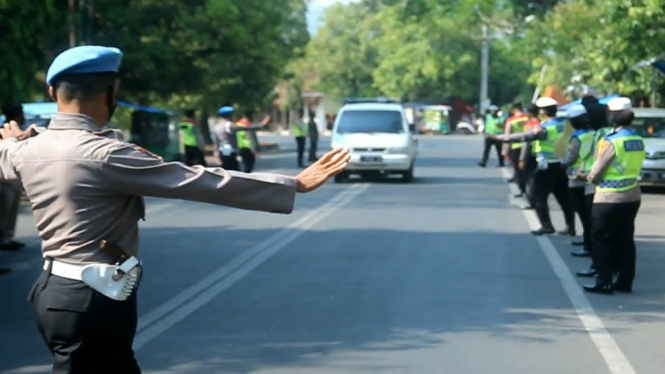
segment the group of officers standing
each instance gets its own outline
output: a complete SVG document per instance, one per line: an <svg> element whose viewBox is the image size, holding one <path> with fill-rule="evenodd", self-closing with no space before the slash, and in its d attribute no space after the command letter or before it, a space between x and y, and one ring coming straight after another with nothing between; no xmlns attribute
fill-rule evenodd
<svg viewBox="0 0 665 374"><path fill-rule="evenodd" d="M502 124L497 117L498 108L491 108L486 115L485 128L485 146L480 166L485 168L491 147L496 147L500 167L504 158L509 159L514 171L513 181L517 183L520 191L517 197L526 196L529 204L522 209L534 209L541 225L540 229L532 231L533 236L555 234L548 206L548 196L552 193L563 211L566 227L558 234L575 236L575 212L579 216L584 232L582 241L572 243L584 247L581 251L570 253L578 257L591 257L590 268L576 273L580 277L596 277L596 283L583 286L586 292L611 294L615 291L631 293L635 276L636 248L634 239L635 221L641 203L641 191L638 183L645 154L644 140L631 126L634 119L631 100L625 97L612 98L605 106L592 96L585 96L580 103L571 105L564 116L557 114L560 103L549 97L540 97L525 114L520 103L512 106L509 117Z"/></svg>

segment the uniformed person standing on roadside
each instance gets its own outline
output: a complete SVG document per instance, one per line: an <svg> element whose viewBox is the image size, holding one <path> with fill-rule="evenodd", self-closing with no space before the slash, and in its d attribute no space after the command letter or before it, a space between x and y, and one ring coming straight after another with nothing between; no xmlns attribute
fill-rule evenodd
<svg viewBox="0 0 665 374"><path fill-rule="evenodd" d="M562 165L561 160L555 151L556 143L563 137L565 121L556 117L558 103L554 99L547 97L537 99L536 104L540 109L544 120L530 132L499 136L492 136L492 138L506 142L532 142L538 165L537 170L534 175L533 188L529 197L530 202L534 207L542 227L532 232L535 236L555 233L549 213L548 200L549 194L553 193L563 212L567 228L560 233L565 234L571 234L574 227L574 212L569 201L567 188L568 180L565 169Z"/></svg>
<svg viewBox="0 0 665 374"><path fill-rule="evenodd" d="M592 210L592 246L598 274L595 284L583 286L585 291L595 293L611 294L615 291L632 292L636 261L636 248L634 239L635 221L641 202L641 191L638 183L645 155L644 140L630 127L634 119L630 98L621 97L610 100L607 105L610 115L609 121L615 130L599 141L595 160L587 179L597 185ZM618 270L618 279L613 283L613 269Z"/></svg>
<svg viewBox="0 0 665 374"><path fill-rule="evenodd" d="M222 166L227 170L240 171L240 165L238 161L238 141L237 134L240 132L255 131L265 128L270 122L270 117L266 117L259 125L240 126L231 119L234 112L234 108L230 106L223 106L218 111L221 121L215 127L212 133L213 142L215 147L215 153L219 155Z"/></svg>
<svg viewBox="0 0 665 374"><path fill-rule="evenodd" d="M594 158L592 152L594 141L595 132L589 125L589 118L585 107L582 104L573 106L567 110L570 123L575 130L570 138L567 156L563 163L567 168L569 179L568 187L571 202L580 219L583 229L583 243L585 243L583 251L588 254L592 254L591 247L591 227L590 229L591 210L586 200L586 185L585 180L579 178L580 173L584 173L585 165ZM574 251L572 255L577 255Z"/></svg>
<svg viewBox="0 0 665 374"><path fill-rule="evenodd" d="M292 123L291 128L292 133L295 138L296 142L297 150L297 164L300 168L304 167L304 155L307 136L308 131L308 127L305 121L304 114L304 110L300 109L298 112L298 116L296 120Z"/></svg>
<svg viewBox="0 0 665 374"><path fill-rule="evenodd" d="M520 168L520 157L522 153L523 143L515 142L516 143L505 144L502 154L506 154L510 160L514 173L514 178L520 192L514 197L523 197L526 193L526 172L525 168ZM505 129L505 133L509 134L514 133L521 133L525 132L525 126L529 119L528 115L524 113L521 103L515 103L511 109L511 116L506 120Z"/></svg>
<svg viewBox="0 0 665 374"><path fill-rule="evenodd" d="M484 134L491 135L497 135L503 133L503 127L499 125L498 111L498 107L492 106L486 111L483 130ZM486 167L486 166L492 146L496 151L499 166L503 167L505 163L501 150L501 143L489 137L485 137L484 146L481 161L477 164L481 167Z"/></svg>
<svg viewBox="0 0 665 374"><path fill-rule="evenodd" d="M581 103L586 109L588 115L590 127L594 130L594 138L592 146L591 155L595 157L595 147L599 140L612 131L608 124L608 115L606 106L598 102L598 99L591 95L587 95L582 98ZM595 186L586 180L586 176L590 171L593 164L593 157L589 157L584 165L584 173L581 179L585 181L585 199L587 203L588 210L591 211L593 203L593 195L595 191ZM588 271L577 272L578 276L594 276L595 274L593 263ZM592 255L583 249L581 251L571 252L572 255L578 257L588 257ZM583 240L581 241L573 241L572 244L578 246L588 246ZM591 247L591 242L587 244Z"/></svg>
<svg viewBox="0 0 665 374"><path fill-rule="evenodd" d="M246 174L217 168L189 167L181 163L169 163L137 146L109 137L114 131L102 131L112 116L117 103L118 90L117 75L122 56L119 49L95 46L83 46L70 49L57 56L46 73L49 92L58 105L58 112L46 130L28 140L19 141L27 135L14 123L5 125L0 135L0 180L23 185L29 198L42 243L44 269L30 293L30 299L36 313L38 329L53 356L53 374L132 374L141 373L132 349L137 322L136 295L141 276L141 265L138 259L138 221L145 216L143 196L149 196L197 201L243 209L287 214L292 211L296 194L315 190L346 167L349 158L348 151L332 151L295 178L273 174Z"/></svg>

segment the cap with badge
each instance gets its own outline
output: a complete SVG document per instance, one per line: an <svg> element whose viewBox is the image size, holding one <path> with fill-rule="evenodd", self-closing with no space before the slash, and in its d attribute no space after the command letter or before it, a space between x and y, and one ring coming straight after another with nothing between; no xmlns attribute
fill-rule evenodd
<svg viewBox="0 0 665 374"><path fill-rule="evenodd" d="M556 106L558 106L558 102L552 98L548 97L542 97L538 99L537 99L535 103L536 106L540 108Z"/></svg>
<svg viewBox="0 0 665 374"><path fill-rule="evenodd" d="M123 55L121 51L117 48L100 46L79 46L67 50L58 55L54 60L48 70L46 81L48 85L52 85L58 77L65 75L76 74L111 73L118 73L122 61Z"/></svg>
<svg viewBox="0 0 665 374"><path fill-rule="evenodd" d="M234 108L231 106L223 106L218 110L218 114L220 115L224 115L229 114L234 112Z"/></svg>
<svg viewBox="0 0 665 374"><path fill-rule="evenodd" d="M609 111L619 111L628 110L632 109L632 103L630 99L626 97L617 97L619 98L614 98L608 101L607 103L607 107Z"/></svg>
<svg viewBox="0 0 665 374"><path fill-rule="evenodd" d="M583 105L579 104L578 105L574 105L572 106L568 109L566 111L568 115L568 118L575 118L587 114L587 110L586 109Z"/></svg>

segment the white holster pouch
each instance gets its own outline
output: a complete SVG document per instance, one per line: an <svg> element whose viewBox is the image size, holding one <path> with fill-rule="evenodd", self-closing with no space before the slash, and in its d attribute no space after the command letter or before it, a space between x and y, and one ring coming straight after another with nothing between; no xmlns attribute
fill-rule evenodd
<svg viewBox="0 0 665 374"><path fill-rule="evenodd" d="M537 164L537 169L540 170L547 170L549 165L548 159L547 159L545 155L539 154L536 156Z"/></svg>
<svg viewBox="0 0 665 374"><path fill-rule="evenodd" d="M219 149L220 154L224 156L228 156L232 155L233 151L234 151L232 146L228 144L223 144L225 145L220 146Z"/></svg>
<svg viewBox="0 0 665 374"><path fill-rule="evenodd" d="M110 298L115 300L122 301L126 300L132 293L136 287L141 275L141 263L136 257L132 256L119 265L99 264L91 264L84 267L81 273L81 280L93 289Z"/></svg>

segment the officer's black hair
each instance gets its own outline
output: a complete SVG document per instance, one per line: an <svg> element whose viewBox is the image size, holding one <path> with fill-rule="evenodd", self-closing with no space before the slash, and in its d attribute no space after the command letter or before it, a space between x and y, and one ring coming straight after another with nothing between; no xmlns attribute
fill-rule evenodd
<svg viewBox="0 0 665 374"><path fill-rule="evenodd" d="M585 95L581 100L581 104L586 107L587 105L595 103L598 103L598 99L595 96L591 95Z"/></svg>
<svg viewBox="0 0 665 374"><path fill-rule="evenodd" d="M117 73L96 73L94 74L80 74L64 75L58 78L53 84L54 91L57 98L66 102L75 101L84 102L93 100L106 93L116 84L117 77Z"/></svg>
<svg viewBox="0 0 665 374"><path fill-rule="evenodd" d="M569 118L569 121L574 129L577 130L587 128L589 127L589 119L587 114L583 114L583 115L571 118Z"/></svg>
<svg viewBox="0 0 665 374"><path fill-rule="evenodd" d="M193 109L186 109L184 112L185 117L190 118L194 118L195 116L195 110Z"/></svg>
<svg viewBox="0 0 665 374"><path fill-rule="evenodd" d="M304 109L301 108L300 110L299 108L297 112L299 117L305 116L304 115Z"/></svg>
<svg viewBox="0 0 665 374"><path fill-rule="evenodd" d="M243 116L248 119L251 120L253 116L253 111L251 110L247 110L243 111Z"/></svg>
<svg viewBox="0 0 665 374"><path fill-rule="evenodd" d="M16 121L20 120L23 115L23 110L22 105L18 104L14 104L13 103L9 104L3 105L2 109L2 114L4 114L6 118L6 122L12 121Z"/></svg>
<svg viewBox="0 0 665 374"><path fill-rule="evenodd" d="M612 125L615 127L622 126L624 127L631 126L634 119L634 112L631 110L621 110L623 111L610 112L612 120Z"/></svg>
<svg viewBox="0 0 665 374"><path fill-rule="evenodd" d="M523 111L523 107L521 103L517 102L519 103L514 103L511 108L512 110L516 110Z"/></svg>
<svg viewBox="0 0 665 374"><path fill-rule="evenodd" d="M533 105L528 109L528 113L535 117L537 117L539 113L539 108L537 106Z"/></svg>
<svg viewBox="0 0 665 374"><path fill-rule="evenodd" d="M557 106L547 106L549 107L545 107L541 108L542 112L547 116L551 118L555 117L557 112Z"/></svg>

